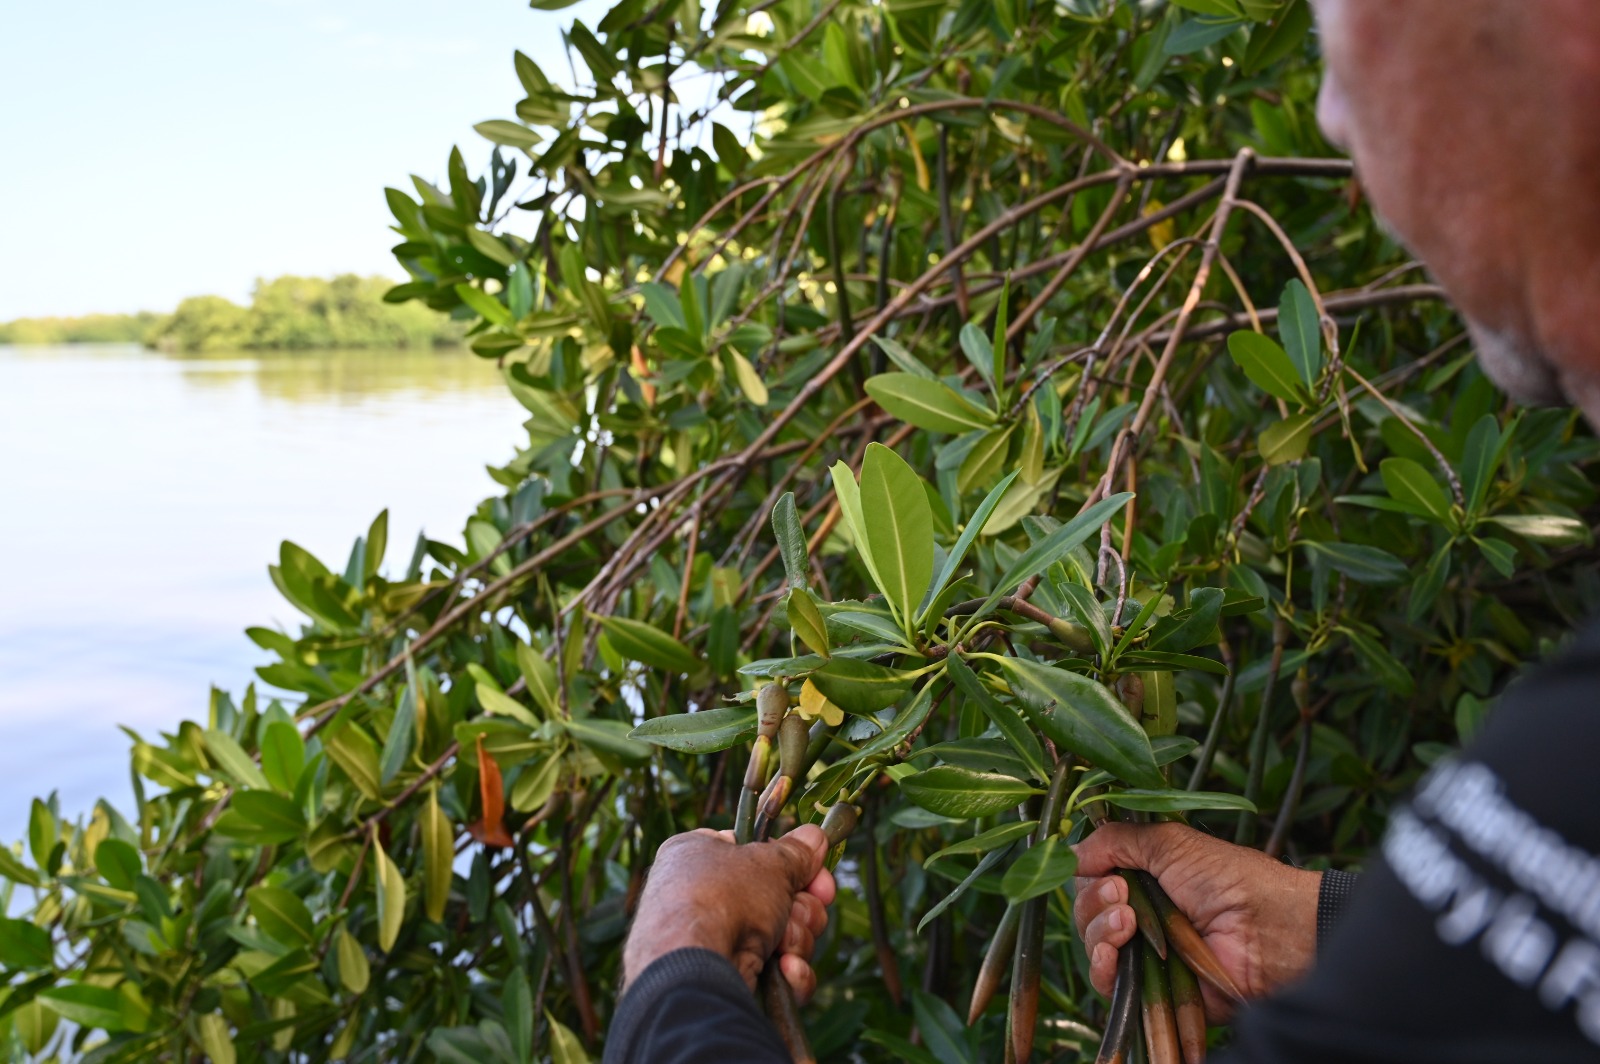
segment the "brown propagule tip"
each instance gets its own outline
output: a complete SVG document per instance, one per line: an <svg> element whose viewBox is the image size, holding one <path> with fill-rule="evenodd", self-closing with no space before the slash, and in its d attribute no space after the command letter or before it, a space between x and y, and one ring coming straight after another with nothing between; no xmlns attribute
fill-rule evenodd
<svg viewBox="0 0 1600 1064"><path fill-rule="evenodd" d="M967 1021L970 1027L981 1016L997 991L1005 970L1012 960L1017 941L1022 905L1012 902L1007 907L986 951L978 976L975 981Z"/></svg>
<svg viewBox="0 0 1600 1064"><path fill-rule="evenodd" d="M1141 997L1144 1033L1149 1064L1180 1064L1179 1040L1166 966L1152 951L1142 950L1142 976Z"/></svg>
<svg viewBox="0 0 1600 1064"><path fill-rule="evenodd" d="M1179 1042L1185 1064L1202 1064L1206 1051L1206 1019L1199 985L1193 973L1180 958L1173 956L1167 959L1167 970L1174 1008Z"/></svg>

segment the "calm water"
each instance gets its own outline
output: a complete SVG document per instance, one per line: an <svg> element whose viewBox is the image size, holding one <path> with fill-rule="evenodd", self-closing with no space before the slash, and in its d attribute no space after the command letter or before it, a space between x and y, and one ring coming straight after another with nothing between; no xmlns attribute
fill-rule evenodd
<svg viewBox="0 0 1600 1064"><path fill-rule="evenodd" d="M404 568L418 531L455 544L472 506L495 489L483 466L507 460L522 433L520 408L503 389L493 367L464 353L358 352L299 355L168 357L130 346L0 347L0 713L0 841L22 837L29 798L59 789L63 812L74 817L103 795L125 810L131 798L124 724L151 736L185 718L204 720L210 684L240 693L267 657L242 632L257 623L293 630L302 618L272 588L266 569L288 537L341 571L352 541L382 508L390 508L389 569Z"/></svg>

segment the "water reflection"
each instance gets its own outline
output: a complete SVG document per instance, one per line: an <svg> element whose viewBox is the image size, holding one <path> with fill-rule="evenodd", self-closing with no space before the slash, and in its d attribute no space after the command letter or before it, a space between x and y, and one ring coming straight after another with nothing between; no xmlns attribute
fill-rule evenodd
<svg viewBox="0 0 1600 1064"><path fill-rule="evenodd" d="M405 351L179 356L111 346L0 349L0 553L7 561L0 613L0 840L21 836L29 797L60 788L63 812L86 811L101 794L125 807L130 795L123 724L151 734L204 714L209 684L240 692L264 657L241 633L254 623L291 628L301 620L276 594L265 573L281 539L290 538L340 568L352 541L380 509L390 508L390 565L404 566L417 531L459 543L463 521L477 501L495 490L483 467L506 459L520 436L523 413L502 387L493 366L464 352Z"/></svg>

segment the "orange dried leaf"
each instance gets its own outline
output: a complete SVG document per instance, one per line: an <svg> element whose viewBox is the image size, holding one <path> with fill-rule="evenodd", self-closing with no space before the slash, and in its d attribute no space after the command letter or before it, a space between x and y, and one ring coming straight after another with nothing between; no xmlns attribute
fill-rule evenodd
<svg viewBox="0 0 1600 1064"><path fill-rule="evenodd" d="M505 795L502 776L497 762L485 751L483 735L476 736L476 751L478 760L480 789L483 811L483 818L471 824L467 829L474 839L487 846L510 847L515 843L504 825Z"/></svg>

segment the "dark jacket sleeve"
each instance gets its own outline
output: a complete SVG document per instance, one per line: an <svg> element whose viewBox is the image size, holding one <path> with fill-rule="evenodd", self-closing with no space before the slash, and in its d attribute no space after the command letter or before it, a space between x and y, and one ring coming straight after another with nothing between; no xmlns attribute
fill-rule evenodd
<svg viewBox="0 0 1600 1064"><path fill-rule="evenodd" d="M732 963L717 953L701 949L679 949L656 960L627 988L607 1033L603 1064L701 1064L714 1061L742 1064L790 1064L789 1054Z"/></svg>
<svg viewBox="0 0 1600 1064"><path fill-rule="evenodd" d="M1392 816L1387 835L1306 979L1286 992L1243 1011L1237 1024L1227 1064L1502 1064L1516 1060L1556 1064L1600 1061L1600 856L1600 771L1600 640L1588 632L1562 659L1509 689L1480 737L1459 756L1436 765Z"/></svg>

